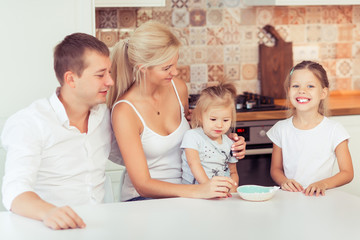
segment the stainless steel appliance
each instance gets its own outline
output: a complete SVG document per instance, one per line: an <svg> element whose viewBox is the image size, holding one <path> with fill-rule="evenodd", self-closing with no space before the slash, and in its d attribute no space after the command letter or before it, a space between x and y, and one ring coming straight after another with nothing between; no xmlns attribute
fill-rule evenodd
<svg viewBox="0 0 360 240"><path fill-rule="evenodd" d="M238 161L237 166L238 173L239 177L239 185L250 184L254 184L266 186L272 186L277 185L273 181L270 175L270 170L272 150L272 143L265 133L279 120L262 120L260 121L249 121L237 122L236 125L235 132L239 135L243 136L247 144L246 147L246 154L245 158Z"/></svg>

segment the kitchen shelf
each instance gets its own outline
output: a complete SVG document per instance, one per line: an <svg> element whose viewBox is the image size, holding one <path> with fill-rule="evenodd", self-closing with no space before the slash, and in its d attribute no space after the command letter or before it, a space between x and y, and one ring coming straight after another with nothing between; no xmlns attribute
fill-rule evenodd
<svg viewBox="0 0 360 240"><path fill-rule="evenodd" d="M360 0L243 0L244 5L247 6L297 6L316 5L360 5Z"/></svg>

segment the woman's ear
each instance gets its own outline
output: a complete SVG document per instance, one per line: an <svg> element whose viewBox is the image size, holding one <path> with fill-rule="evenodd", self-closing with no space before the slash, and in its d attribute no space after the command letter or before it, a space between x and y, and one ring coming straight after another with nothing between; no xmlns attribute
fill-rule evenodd
<svg viewBox="0 0 360 240"><path fill-rule="evenodd" d="M66 73L65 71L64 78L64 84L66 84L72 88L75 88L75 79L76 75L71 71L67 71Z"/></svg>

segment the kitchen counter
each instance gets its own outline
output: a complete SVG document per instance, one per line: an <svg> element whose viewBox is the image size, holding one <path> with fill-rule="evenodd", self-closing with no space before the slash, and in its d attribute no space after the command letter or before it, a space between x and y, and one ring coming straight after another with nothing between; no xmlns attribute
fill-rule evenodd
<svg viewBox="0 0 360 240"><path fill-rule="evenodd" d="M295 240L311 239L342 240L358 239L360 235L360 198L337 189L326 190L326 196L316 197L308 197L301 193L286 192L281 190L277 191L273 198L264 202L251 202L242 200L236 193L232 198L207 200L183 198L175 198L119 203L104 204L74 207L75 211L81 216L87 225L85 229L78 229L54 231L44 226L42 222L15 215L10 212L0 212L0 239L13 240L25 239L78 240L82 239L131 240L149 239L164 240L205 239L209 240L228 239L249 239L256 240L260 239Z"/></svg>
<svg viewBox="0 0 360 240"><path fill-rule="evenodd" d="M360 91L331 91L329 99L329 116L357 115L360 115ZM237 121L247 121L260 120L279 119L283 119L287 118L288 110L277 110L275 111L259 111L245 112L237 113ZM286 106L286 99L277 99L274 101L276 105Z"/></svg>

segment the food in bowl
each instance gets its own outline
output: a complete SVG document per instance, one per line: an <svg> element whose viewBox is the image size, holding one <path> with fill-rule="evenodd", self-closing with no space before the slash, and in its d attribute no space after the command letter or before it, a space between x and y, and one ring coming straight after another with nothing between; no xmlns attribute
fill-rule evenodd
<svg viewBox="0 0 360 240"><path fill-rule="evenodd" d="M252 201L265 201L271 199L275 194L275 192L280 188L277 186L270 187L255 185L242 185L237 188L237 191L241 198L245 200Z"/></svg>

